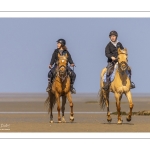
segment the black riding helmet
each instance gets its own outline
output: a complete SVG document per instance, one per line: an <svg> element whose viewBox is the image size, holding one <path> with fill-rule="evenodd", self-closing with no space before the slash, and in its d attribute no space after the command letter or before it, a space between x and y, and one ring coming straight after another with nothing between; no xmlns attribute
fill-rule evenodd
<svg viewBox="0 0 150 150"><path fill-rule="evenodd" d="M116 35L114 36L118 37L118 33L115 31L111 31L109 35L109 37L112 35Z"/></svg>
<svg viewBox="0 0 150 150"><path fill-rule="evenodd" d="M63 47L64 46L66 45L66 41L63 39L58 39L56 42L60 43Z"/></svg>

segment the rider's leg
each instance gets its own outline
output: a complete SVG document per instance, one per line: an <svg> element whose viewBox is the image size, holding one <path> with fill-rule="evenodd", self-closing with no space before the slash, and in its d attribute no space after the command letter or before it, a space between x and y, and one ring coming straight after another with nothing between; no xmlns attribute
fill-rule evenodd
<svg viewBox="0 0 150 150"><path fill-rule="evenodd" d="M103 88L104 90L108 90L109 88L110 82L111 84L110 77L110 76L112 73L113 72L115 63L111 62L109 62L107 66L106 79L106 83L105 83Z"/></svg>
<svg viewBox="0 0 150 150"><path fill-rule="evenodd" d="M51 69L48 74L48 85L46 89L46 92L49 92L52 86L52 79L53 73L52 75Z"/></svg>
<svg viewBox="0 0 150 150"><path fill-rule="evenodd" d="M130 89L131 89L135 88L135 84L131 81L131 77L132 73L131 74L131 69L132 68L128 67L128 70L130 82Z"/></svg>
<svg viewBox="0 0 150 150"><path fill-rule="evenodd" d="M68 69L68 73L70 77L71 81L70 85L70 89L72 93L72 94L76 94L76 91L74 87L73 87L76 77L76 75L74 71L69 67L66 69Z"/></svg>
<svg viewBox="0 0 150 150"><path fill-rule="evenodd" d="M48 76L48 85L46 89L47 92L50 91L51 87L52 87L52 83L55 72L56 66L55 66L49 71Z"/></svg>

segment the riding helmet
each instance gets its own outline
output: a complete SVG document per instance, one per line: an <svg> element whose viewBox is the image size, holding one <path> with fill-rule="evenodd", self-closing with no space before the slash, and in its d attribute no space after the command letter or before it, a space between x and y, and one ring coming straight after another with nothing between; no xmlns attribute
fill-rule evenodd
<svg viewBox="0 0 150 150"><path fill-rule="evenodd" d="M63 39L59 39L55 42L61 43L63 47L64 46L66 45L66 41Z"/></svg>
<svg viewBox="0 0 150 150"><path fill-rule="evenodd" d="M118 37L118 33L115 31L111 31L109 35L109 36L114 35L117 37Z"/></svg>

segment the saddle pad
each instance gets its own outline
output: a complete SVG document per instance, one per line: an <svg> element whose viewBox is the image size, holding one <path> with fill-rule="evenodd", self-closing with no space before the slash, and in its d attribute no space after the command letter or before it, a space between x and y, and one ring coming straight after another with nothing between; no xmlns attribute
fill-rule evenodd
<svg viewBox="0 0 150 150"><path fill-rule="evenodd" d="M110 81L112 82L114 79L116 71L116 67L113 72L110 76ZM106 72L103 77L103 82L106 82Z"/></svg>
<svg viewBox="0 0 150 150"><path fill-rule="evenodd" d="M112 82L114 79L116 71L118 67L118 63L116 63L114 67L114 71L113 72L110 76L110 81ZM106 82L106 72L103 77L103 82Z"/></svg>

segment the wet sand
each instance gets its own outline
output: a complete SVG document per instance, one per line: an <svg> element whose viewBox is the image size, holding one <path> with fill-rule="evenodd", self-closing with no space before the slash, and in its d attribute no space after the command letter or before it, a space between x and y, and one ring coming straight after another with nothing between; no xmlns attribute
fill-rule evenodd
<svg viewBox="0 0 150 150"><path fill-rule="evenodd" d="M103 110L101 110L98 103L98 99L97 94L79 94L73 95L74 109L74 115L75 119L73 123L69 120L70 109L69 104L70 103L66 102L65 118L67 122L65 123L57 123L57 110L55 104L54 111L54 123L52 124L49 123L49 114L47 113L47 109L44 104L47 94L12 94L0 94L0 132L150 132L150 116L133 116L131 122L126 122L126 116L122 115L123 123L122 125L117 125L117 116L112 114L112 122L110 123L107 122L106 113L106 107L103 112ZM133 100L134 106L133 110L134 112L146 110L150 110L150 95L133 95ZM124 95L121 102L121 111L129 112L129 103ZM110 97L110 111L112 112L116 111L115 100L113 94Z"/></svg>

